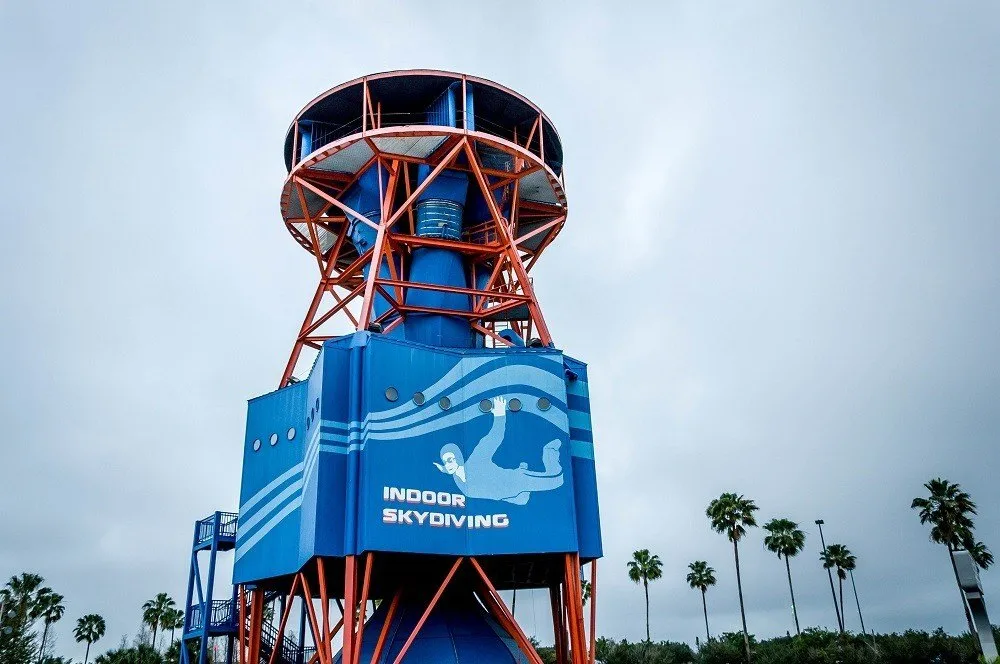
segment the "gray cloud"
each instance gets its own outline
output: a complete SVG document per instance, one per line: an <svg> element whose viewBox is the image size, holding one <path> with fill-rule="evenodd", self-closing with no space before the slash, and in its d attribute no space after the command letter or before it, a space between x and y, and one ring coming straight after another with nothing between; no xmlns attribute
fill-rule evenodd
<svg viewBox="0 0 1000 664"><path fill-rule="evenodd" d="M502 8L434 2L421 6L303 3L294 10L268 3L0 3L0 69L6 95L0 110L0 217L4 222L0 416L7 430L0 451L0 573L36 569L67 597L68 615L55 629L61 650L75 656L70 634L74 616L94 610L109 618L104 647L137 630L140 603L162 589L182 597L192 520L236 503L245 399L274 387L314 283L314 266L283 231L277 208L283 134L294 113L321 90L368 71L424 66L469 71L510 85L538 102L554 120L564 140L571 213L567 228L533 276L559 345L590 363L606 548L599 599L600 632L635 639L642 635L641 592L624 576L624 562L634 548L649 547L662 555L667 576L651 588L654 637L691 640L701 631L699 599L683 582L687 562L703 557L718 569L719 585L708 596L713 630L736 630L739 620L730 548L702 516L709 499L728 489L756 498L763 518L785 515L811 526L806 553L792 563L803 624L831 626L834 622L812 520L826 518L828 539L847 543L859 556L858 583L870 627L961 629L963 622L944 551L932 545L907 505L925 480L940 474L962 483L981 504L980 532L990 545L1000 528L996 474L1000 269L997 264L1000 152L993 67L1000 53L995 5L867 2L808 7L766 2L732 10L692 4L505 4ZM781 562L764 551L757 531L742 546L750 629L766 636L792 628ZM545 639L544 607L518 600L518 616ZM1000 580L985 574L987 597L1000 597Z"/></svg>

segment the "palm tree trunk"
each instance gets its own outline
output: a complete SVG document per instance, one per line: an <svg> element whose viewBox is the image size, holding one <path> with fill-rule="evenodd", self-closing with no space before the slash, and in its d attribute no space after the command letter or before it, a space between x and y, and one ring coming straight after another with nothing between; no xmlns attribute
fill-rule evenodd
<svg viewBox="0 0 1000 664"><path fill-rule="evenodd" d="M50 623L47 621L45 621L43 632L43 637L41 641L39 652L39 657L38 662L41 664L44 657L45 646L47 638L47 632L49 628Z"/></svg>
<svg viewBox="0 0 1000 664"><path fill-rule="evenodd" d="M648 584L648 581L645 577L643 581L644 585L645 595L646 617L646 641L651 642L650 635L649 610Z"/></svg>
<svg viewBox="0 0 1000 664"><path fill-rule="evenodd" d="M710 634L707 615L706 590L702 589L703 607L704 618L705 622L706 634L706 642L711 639Z"/></svg>
<svg viewBox="0 0 1000 664"><path fill-rule="evenodd" d="M47 640L47 633L51 624L45 620L43 632L43 636L40 647L39 656L40 663L44 657L45 647Z"/></svg>
<svg viewBox="0 0 1000 664"><path fill-rule="evenodd" d="M747 660L748 664L751 660L747 626L746 622L744 601L743 597L738 550L738 542L733 539L734 551L734 555L737 575L738 591L741 613L745 650Z"/></svg>
<svg viewBox="0 0 1000 664"><path fill-rule="evenodd" d="M89 651L91 643L92 642L88 641L88 644L86 649L85 660L84 664L86 664L89 660Z"/></svg>
<svg viewBox="0 0 1000 664"><path fill-rule="evenodd" d="M794 620L797 632L797 636L801 634L799 623L797 615L797 611L791 575L790 572L790 563L787 555L784 556L786 564L786 569L791 597Z"/></svg>
<svg viewBox="0 0 1000 664"><path fill-rule="evenodd" d="M154 623L153 626L151 645L155 651L156 648L156 641L157 629L158 623Z"/></svg>
<svg viewBox="0 0 1000 664"><path fill-rule="evenodd" d="M954 552L952 547L949 543L947 546L951 563L957 584L959 588L962 605L967 621L968 628L971 635L976 636L977 632L974 626L969 608L966 599L964 591L962 590L957 569L957 565L954 556ZM978 651L979 645L978 638L973 639Z"/></svg>
<svg viewBox="0 0 1000 664"><path fill-rule="evenodd" d="M843 594L843 580L838 573L839 592L840 598L840 613L843 618L847 617L844 611ZM841 629L841 634L845 633L845 626L846 620L842 618Z"/></svg>

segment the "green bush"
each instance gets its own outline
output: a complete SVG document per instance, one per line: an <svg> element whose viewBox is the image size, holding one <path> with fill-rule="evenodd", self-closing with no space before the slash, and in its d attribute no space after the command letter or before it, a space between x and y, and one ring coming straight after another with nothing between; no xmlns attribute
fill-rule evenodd
<svg viewBox="0 0 1000 664"><path fill-rule="evenodd" d="M685 664L695 661L694 651L686 644L666 641L629 643L626 639L618 642L612 639L602 638L597 641L596 659L606 664Z"/></svg>
<svg viewBox="0 0 1000 664"><path fill-rule="evenodd" d="M134 647L121 647L109 651L103 654L94 660L94 664L165 664L162 656L153 648L145 643Z"/></svg>
<svg viewBox="0 0 1000 664"><path fill-rule="evenodd" d="M952 636L947 634L940 628L930 633L914 630L866 637L858 634L845 634L812 628L795 637L780 637L759 642L751 637L751 648L754 664L978 664L977 647L971 635ZM698 664L739 664L744 661L742 633L727 633L703 645L694 661Z"/></svg>

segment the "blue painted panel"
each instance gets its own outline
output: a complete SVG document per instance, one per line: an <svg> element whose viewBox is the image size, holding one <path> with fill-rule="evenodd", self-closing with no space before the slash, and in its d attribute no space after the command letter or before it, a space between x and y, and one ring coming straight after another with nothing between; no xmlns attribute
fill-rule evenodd
<svg viewBox="0 0 1000 664"><path fill-rule="evenodd" d="M366 356L366 391L369 407L362 431L362 472L359 548L453 554L576 551L573 491L562 362L559 352L521 349L455 352L442 349L423 348L373 337ZM481 402L500 397L508 400L508 408L483 412ZM387 402L384 391L391 387L400 395L399 402ZM421 391L426 401L418 406L411 397ZM544 411L537 406L541 396L552 405ZM511 412L509 401L519 399L520 410ZM449 407L443 409L441 399L447 399ZM449 453L456 465L448 465Z"/></svg>
<svg viewBox="0 0 1000 664"><path fill-rule="evenodd" d="M587 377L587 365L570 357L564 357L566 372L566 385L574 479L577 490L575 494L575 505L579 536L579 552L582 558L598 558L603 555L593 438Z"/></svg>
<svg viewBox="0 0 1000 664"><path fill-rule="evenodd" d="M237 531L235 581L240 582L249 578L256 578L274 568L294 568L298 561L298 546L271 546L273 542L298 542L301 517L303 452L305 443L305 399L309 385L300 383L252 400L249 405L244 450L243 473Z"/></svg>
<svg viewBox="0 0 1000 664"><path fill-rule="evenodd" d="M326 342L308 380L250 401L234 580L246 582L292 573L315 555L339 556L371 550L458 555L480 555L579 551L584 558L601 556L601 544L585 366L550 348L458 349L437 348L367 333L357 333ZM269 445L271 432L280 434L276 446ZM287 440L287 429L297 427L295 438ZM500 411L496 397L506 399L506 407ZM568 381L567 368L577 379ZM252 450L258 437L262 448Z"/></svg>

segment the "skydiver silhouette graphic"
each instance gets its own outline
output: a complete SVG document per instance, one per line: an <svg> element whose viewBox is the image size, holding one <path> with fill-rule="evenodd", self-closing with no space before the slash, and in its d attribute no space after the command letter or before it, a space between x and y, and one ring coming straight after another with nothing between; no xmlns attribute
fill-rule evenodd
<svg viewBox="0 0 1000 664"><path fill-rule="evenodd" d="M502 468L492 460L503 441L506 421L506 400L499 396L492 399L493 423L489 432L476 446L467 460L463 460L463 454L457 445L449 443L442 447L440 453L441 463L433 463L441 472L451 475L460 491L468 497L506 501L514 504L523 505L527 503L532 492L553 490L563 485L564 478L559 458L560 440L552 440L542 448L542 461L544 472L529 471L527 463L521 463L518 468Z"/></svg>

